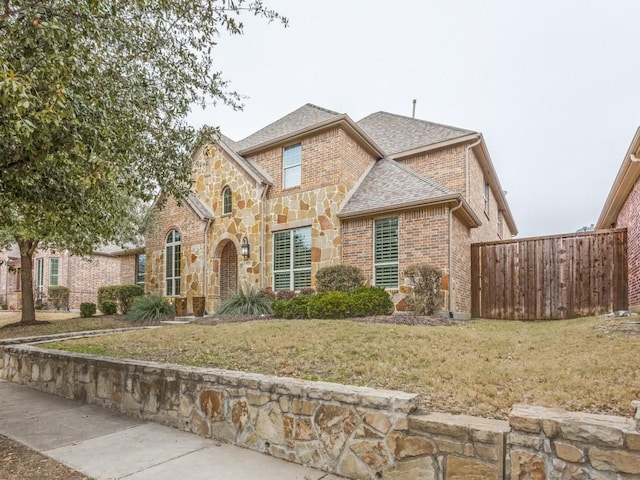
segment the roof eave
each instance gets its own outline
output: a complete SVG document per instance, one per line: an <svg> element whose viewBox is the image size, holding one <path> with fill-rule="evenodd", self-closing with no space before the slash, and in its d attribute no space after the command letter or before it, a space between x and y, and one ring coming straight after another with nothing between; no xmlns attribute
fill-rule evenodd
<svg viewBox="0 0 640 480"><path fill-rule="evenodd" d="M240 156L241 155L237 153L220 138L215 140L214 139L214 143L220 147L226 154L256 182L271 186L273 185L273 182L265 177L260 175L254 171L251 165L248 165L248 161Z"/></svg>
<svg viewBox="0 0 640 480"><path fill-rule="evenodd" d="M388 155L387 156L395 160L419 154L444 148L458 144L476 140L480 137L480 133L474 132L470 134L466 134L462 136L428 145Z"/></svg>
<svg viewBox="0 0 640 480"><path fill-rule="evenodd" d="M461 195L456 193L429 200L419 200L401 203L388 206L379 207L362 210L356 212L346 213L339 212L337 215L340 219L347 219L372 216L385 213L408 210L420 207L429 207L450 204L457 202L462 204L462 207L458 210L470 228L475 228L482 225L481 221L473 211L467 202L463 199Z"/></svg>
<svg viewBox="0 0 640 480"><path fill-rule="evenodd" d="M601 213L595 226L596 230L610 228L611 225L615 224L619 213L635 184L640 176L640 162L635 162L631 160L631 155L640 156L640 128L639 126L629 147L604 205Z"/></svg>
<svg viewBox="0 0 640 480"><path fill-rule="evenodd" d="M517 235L518 231L517 227L502 187L490 157L485 141L480 133L481 143L477 146L473 148L474 150L480 148L481 155L478 156L478 160L484 172L486 167L487 179L494 189L499 209L503 212L503 218L507 223L511 232L512 236Z"/></svg>
<svg viewBox="0 0 640 480"><path fill-rule="evenodd" d="M246 149L238 151L238 154L246 157L275 146L296 141L308 135L313 132L325 130L337 126L341 125L359 140L362 146L372 154L380 158L385 156L383 150L376 144L372 138L368 135L346 114L343 114L323 121L258 144Z"/></svg>

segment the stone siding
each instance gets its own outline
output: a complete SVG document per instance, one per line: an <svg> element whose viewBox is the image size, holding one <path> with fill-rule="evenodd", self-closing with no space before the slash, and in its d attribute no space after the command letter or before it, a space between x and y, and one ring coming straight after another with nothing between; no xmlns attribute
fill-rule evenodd
<svg viewBox="0 0 640 480"><path fill-rule="evenodd" d="M376 479L473 480L480 471L486 479L500 479L504 468L502 451L508 426L505 422L439 414L415 415L417 395L406 393L213 369L170 366L148 362L137 362L47 350L35 346L4 346L1 378L42 391L98 405L268 454L280 458L354 479Z"/></svg>
<svg viewBox="0 0 640 480"><path fill-rule="evenodd" d="M637 423L632 419L622 417L579 413L571 413L556 409L526 406L515 406L511 413L509 421L511 429L508 439L510 474L511 480L562 480L566 479L603 480L627 480L640 478L640 430Z"/></svg>
<svg viewBox="0 0 640 480"><path fill-rule="evenodd" d="M640 181L638 179L617 216L616 227L623 228L627 228L628 280L628 305L636 309L640 309Z"/></svg>
<svg viewBox="0 0 640 480"><path fill-rule="evenodd" d="M567 412L557 409L518 405L513 408L508 422L447 413L421 413L416 411L417 396L412 394L214 369L186 367L45 350L34 346L0 344L0 377L42 391L106 407L204 436L213 438L353 479L414 480L629 480L640 477L640 411L636 411L635 419L621 417Z"/></svg>

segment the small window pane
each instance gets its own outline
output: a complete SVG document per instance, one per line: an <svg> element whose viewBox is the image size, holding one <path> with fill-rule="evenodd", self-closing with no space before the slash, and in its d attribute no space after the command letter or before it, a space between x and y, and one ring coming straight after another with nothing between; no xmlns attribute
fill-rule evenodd
<svg viewBox="0 0 640 480"><path fill-rule="evenodd" d="M57 286L58 284L58 280L59 274L58 276L59 259L57 258L51 258L50 261L50 280L49 282L50 286Z"/></svg>
<svg viewBox="0 0 640 480"><path fill-rule="evenodd" d="M285 188L287 188L301 185L301 166L297 166L295 167L291 167L285 170L284 175L285 173L285 184L284 182Z"/></svg>
<svg viewBox="0 0 640 480"><path fill-rule="evenodd" d="M223 214L226 215L231 213L232 211L232 193L230 188L229 187L225 187L223 191Z"/></svg>
<svg viewBox="0 0 640 480"><path fill-rule="evenodd" d="M284 149L284 168L302 164L301 163L301 145L294 145Z"/></svg>
<svg viewBox="0 0 640 480"><path fill-rule="evenodd" d="M291 289L290 283L290 272L276 272L274 275L274 291L289 290Z"/></svg>

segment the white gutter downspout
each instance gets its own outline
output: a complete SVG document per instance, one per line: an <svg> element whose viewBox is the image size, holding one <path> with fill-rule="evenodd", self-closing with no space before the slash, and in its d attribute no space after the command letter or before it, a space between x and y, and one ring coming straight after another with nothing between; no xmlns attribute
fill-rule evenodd
<svg viewBox="0 0 640 480"><path fill-rule="evenodd" d="M463 200L458 200L458 205L454 207L449 209L449 286L449 299L448 303L449 311L449 319L454 317L453 290L454 292L453 265L453 214L457 209L461 208L463 204Z"/></svg>
<svg viewBox="0 0 640 480"><path fill-rule="evenodd" d="M203 292L205 304L205 316L207 313L206 309L207 295L208 297L207 290L207 279L208 271L207 267L209 259L208 258L208 233L210 226L213 220L209 218L207 221L204 231L204 248L203 271Z"/></svg>
<svg viewBox="0 0 640 480"><path fill-rule="evenodd" d="M469 155L470 149L480 144L482 140L482 135L478 135L478 140L474 143L467 145L466 150L465 173L465 186L466 190L465 194L465 198L467 202L471 203L469 198L470 190L469 192L470 174L470 159Z"/></svg>

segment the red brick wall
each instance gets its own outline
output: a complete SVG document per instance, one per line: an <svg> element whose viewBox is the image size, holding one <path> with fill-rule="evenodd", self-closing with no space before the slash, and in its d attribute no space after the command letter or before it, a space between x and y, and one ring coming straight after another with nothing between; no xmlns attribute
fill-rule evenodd
<svg viewBox="0 0 640 480"><path fill-rule="evenodd" d="M627 228L628 274L628 302L630 307L636 307L640 306L640 178L634 186L631 192L619 213L617 219L616 227Z"/></svg>

